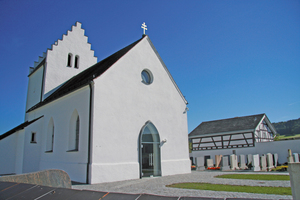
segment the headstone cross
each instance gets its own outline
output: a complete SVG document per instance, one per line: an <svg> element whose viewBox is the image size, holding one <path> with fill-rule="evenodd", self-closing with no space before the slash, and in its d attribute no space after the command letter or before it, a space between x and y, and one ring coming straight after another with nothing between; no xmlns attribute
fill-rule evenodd
<svg viewBox="0 0 300 200"><path fill-rule="evenodd" d="M145 36L145 32L147 29L147 25L144 23L146 22L144 22L141 27L143 29L143 33Z"/></svg>

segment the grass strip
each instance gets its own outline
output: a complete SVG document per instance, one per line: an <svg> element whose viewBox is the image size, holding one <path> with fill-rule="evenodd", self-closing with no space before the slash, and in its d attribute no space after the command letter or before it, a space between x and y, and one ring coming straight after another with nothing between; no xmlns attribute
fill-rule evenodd
<svg viewBox="0 0 300 200"><path fill-rule="evenodd" d="M223 174L225 175L214 176L217 178L235 179L242 179L259 180L276 180L280 181L285 180L290 180L290 179L289 175L283 175L261 174Z"/></svg>
<svg viewBox="0 0 300 200"><path fill-rule="evenodd" d="M170 185L167 185L167 187L179 188L186 189L209 190L216 191L239 192L252 193L270 194L281 195L292 195L292 192L291 187L276 187L256 186L243 186L231 185L217 184L203 183L199 183L195 182L197 183L178 183Z"/></svg>

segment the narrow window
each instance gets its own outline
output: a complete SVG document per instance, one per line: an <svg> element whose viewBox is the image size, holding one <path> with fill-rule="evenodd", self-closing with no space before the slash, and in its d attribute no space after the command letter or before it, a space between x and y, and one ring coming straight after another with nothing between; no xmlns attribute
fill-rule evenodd
<svg viewBox="0 0 300 200"><path fill-rule="evenodd" d="M72 115L71 118L69 126L69 137L68 152L77 151L79 150L79 143L80 125L80 119L77 110L75 110Z"/></svg>
<svg viewBox="0 0 300 200"><path fill-rule="evenodd" d="M79 128L80 122L79 117L78 115L76 122L76 130L75 145L75 150L78 150L79 144Z"/></svg>
<svg viewBox="0 0 300 200"><path fill-rule="evenodd" d="M72 55L70 52L68 55L68 61L67 65L68 67L72 67Z"/></svg>
<svg viewBox="0 0 300 200"><path fill-rule="evenodd" d="M32 132L31 137L31 143L36 143L36 133L34 132Z"/></svg>
<svg viewBox="0 0 300 200"><path fill-rule="evenodd" d="M79 67L79 56L77 55L76 54L75 59L74 67L78 69Z"/></svg>
<svg viewBox="0 0 300 200"><path fill-rule="evenodd" d="M53 152L54 140L54 126L53 119L51 118L48 125L46 143L46 152Z"/></svg>

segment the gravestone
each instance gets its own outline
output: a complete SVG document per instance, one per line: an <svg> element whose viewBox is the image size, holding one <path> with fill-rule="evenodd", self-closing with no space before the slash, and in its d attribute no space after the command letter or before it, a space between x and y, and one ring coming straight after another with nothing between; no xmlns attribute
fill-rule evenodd
<svg viewBox="0 0 300 200"><path fill-rule="evenodd" d="M255 154L254 156L253 154L253 162L252 166L253 164L253 169L251 170L256 171L260 171L260 165L259 158L259 154Z"/></svg>
<svg viewBox="0 0 300 200"><path fill-rule="evenodd" d="M239 155L240 159L239 168L242 169L247 169L247 167L245 161L245 155L241 155L243 154Z"/></svg>
<svg viewBox="0 0 300 200"><path fill-rule="evenodd" d="M213 160L214 159L207 159L207 167L214 167Z"/></svg>
<svg viewBox="0 0 300 200"><path fill-rule="evenodd" d="M293 153L294 158L294 162L299 162L299 154L297 153Z"/></svg>
<svg viewBox="0 0 300 200"><path fill-rule="evenodd" d="M294 163L294 158L293 158L291 149L288 149L288 159L287 157L288 163Z"/></svg>
<svg viewBox="0 0 300 200"><path fill-rule="evenodd" d="M266 157L267 156L263 155L260 157L261 167L261 171L267 171L267 166Z"/></svg>
<svg viewBox="0 0 300 200"><path fill-rule="evenodd" d="M274 167L277 167L278 163L278 154L276 152L274 155Z"/></svg>
<svg viewBox="0 0 300 200"><path fill-rule="evenodd" d="M239 169L237 163L237 156L234 154L230 155L231 170L234 170Z"/></svg>
<svg viewBox="0 0 300 200"><path fill-rule="evenodd" d="M205 170L204 161L204 157L196 157L196 166L197 166L196 170L201 171Z"/></svg>
<svg viewBox="0 0 300 200"><path fill-rule="evenodd" d="M230 167L228 161L228 156L224 156L223 158L222 156L221 166L221 170L224 171L230 171Z"/></svg>
<svg viewBox="0 0 300 200"><path fill-rule="evenodd" d="M273 155L271 153L267 153L267 168L269 172L272 168L274 168L273 161Z"/></svg>
<svg viewBox="0 0 300 200"><path fill-rule="evenodd" d="M215 155L215 167L219 167L221 162L222 156L223 155Z"/></svg>

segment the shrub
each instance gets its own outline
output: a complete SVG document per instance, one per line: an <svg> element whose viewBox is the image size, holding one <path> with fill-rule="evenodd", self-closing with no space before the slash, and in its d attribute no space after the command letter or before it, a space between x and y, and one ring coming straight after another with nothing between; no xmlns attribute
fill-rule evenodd
<svg viewBox="0 0 300 200"><path fill-rule="evenodd" d="M277 166L277 167L272 169L271 171L287 171L288 166L283 165L281 166Z"/></svg>

